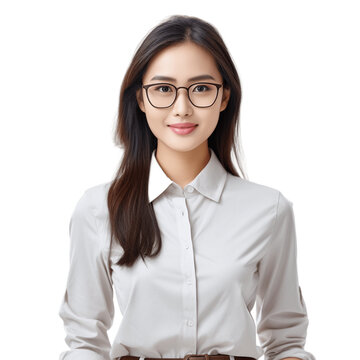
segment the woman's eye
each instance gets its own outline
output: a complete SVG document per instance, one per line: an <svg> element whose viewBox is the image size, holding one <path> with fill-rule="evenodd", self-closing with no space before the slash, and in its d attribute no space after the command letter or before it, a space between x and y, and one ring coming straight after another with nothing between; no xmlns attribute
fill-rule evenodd
<svg viewBox="0 0 360 360"><path fill-rule="evenodd" d="M168 86L160 86L156 87L156 90L162 92L170 92L171 90L172 89ZM158 90L160 89L166 89L164 90Z"/></svg>
<svg viewBox="0 0 360 360"><path fill-rule="evenodd" d="M196 92L201 92L205 91L209 88L205 85L199 85L195 87L194 90L194 91L199 88L202 89L200 88L204 88L204 90L202 91L201 90Z"/></svg>

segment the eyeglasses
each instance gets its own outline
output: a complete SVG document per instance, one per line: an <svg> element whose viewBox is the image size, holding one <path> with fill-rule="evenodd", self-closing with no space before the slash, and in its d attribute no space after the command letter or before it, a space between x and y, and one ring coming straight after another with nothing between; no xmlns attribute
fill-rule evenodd
<svg viewBox="0 0 360 360"><path fill-rule="evenodd" d="M218 96L219 88L223 86L222 84L202 82L200 83L195 83L187 87L176 87L172 84L168 83L162 83L143 85L142 86L146 91L147 98L151 105L156 108L167 108L173 105L177 97L179 89L183 88L187 90L187 94L190 101L196 107L204 108L212 106L215 102Z"/></svg>

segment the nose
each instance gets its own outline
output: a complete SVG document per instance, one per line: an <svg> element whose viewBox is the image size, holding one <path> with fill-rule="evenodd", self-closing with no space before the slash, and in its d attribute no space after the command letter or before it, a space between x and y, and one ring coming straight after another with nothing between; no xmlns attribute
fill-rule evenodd
<svg viewBox="0 0 360 360"><path fill-rule="evenodd" d="M192 113L192 105L188 97L186 88L179 88L177 93L177 97L173 105L173 111L177 114L181 116L188 115Z"/></svg>

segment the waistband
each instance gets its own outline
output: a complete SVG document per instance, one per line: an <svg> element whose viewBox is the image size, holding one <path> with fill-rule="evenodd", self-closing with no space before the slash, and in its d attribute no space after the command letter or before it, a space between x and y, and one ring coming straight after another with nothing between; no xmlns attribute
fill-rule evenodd
<svg viewBox="0 0 360 360"><path fill-rule="evenodd" d="M240 356L233 356L232 355L233 359L231 359L230 355L222 354L216 354L212 355L206 354L188 354L181 358L153 358L145 357L141 359L148 360L258 360L252 357ZM123 360L137 360L141 358L138 356L125 355L118 358L118 359Z"/></svg>

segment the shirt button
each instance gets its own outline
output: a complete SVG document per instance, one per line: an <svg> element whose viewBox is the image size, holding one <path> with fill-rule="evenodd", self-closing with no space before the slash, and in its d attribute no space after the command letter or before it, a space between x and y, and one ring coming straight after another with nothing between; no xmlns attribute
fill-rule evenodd
<svg viewBox="0 0 360 360"><path fill-rule="evenodd" d="M192 193L194 189L192 188L194 187L190 187L186 190L190 193Z"/></svg>
<svg viewBox="0 0 360 360"><path fill-rule="evenodd" d="M181 215L184 216L184 211L181 211Z"/></svg>
<svg viewBox="0 0 360 360"><path fill-rule="evenodd" d="M189 247L188 243L187 245L186 243L185 248L188 249Z"/></svg>
<svg viewBox="0 0 360 360"><path fill-rule="evenodd" d="M187 282L187 284L191 285L192 283L190 279L188 279Z"/></svg>
<svg viewBox="0 0 360 360"><path fill-rule="evenodd" d="M188 326L192 326L193 324L193 323L190 319L188 322Z"/></svg>

